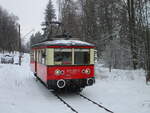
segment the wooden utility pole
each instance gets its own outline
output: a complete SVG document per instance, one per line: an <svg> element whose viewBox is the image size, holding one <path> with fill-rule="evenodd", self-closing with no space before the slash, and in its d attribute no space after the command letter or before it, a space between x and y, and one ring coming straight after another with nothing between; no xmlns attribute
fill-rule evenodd
<svg viewBox="0 0 150 113"><path fill-rule="evenodd" d="M21 39L20 28L20 24L18 25L19 29L19 64L21 67Z"/></svg>

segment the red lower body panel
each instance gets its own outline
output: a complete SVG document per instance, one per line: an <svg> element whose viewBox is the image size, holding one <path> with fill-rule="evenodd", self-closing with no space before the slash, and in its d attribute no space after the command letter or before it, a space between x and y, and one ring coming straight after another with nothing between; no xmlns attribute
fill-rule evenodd
<svg viewBox="0 0 150 113"><path fill-rule="evenodd" d="M92 85L93 84L95 80L94 79L94 65L80 66L48 66L37 63L31 63L31 68L34 73L36 73L37 77L41 79L40 80L46 84L49 88L57 89L58 88L57 81L61 80L62 78L65 82L65 87L71 87L71 89L76 87L77 88L83 88L88 85ZM61 74L56 73L57 70L58 72L58 70L62 72ZM92 79L91 83L90 81L88 82L89 79Z"/></svg>
<svg viewBox="0 0 150 113"><path fill-rule="evenodd" d="M36 73L39 78L45 83L47 83L47 66L46 65L38 64L37 65L37 72Z"/></svg>
<svg viewBox="0 0 150 113"><path fill-rule="evenodd" d="M47 69L47 80L52 80L67 79L82 79L94 77L94 65L89 65L87 66L48 66ZM57 70L63 71L64 72L60 75L58 75L54 72ZM86 70L90 71L87 73L85 73L85 69Z"/></svg>

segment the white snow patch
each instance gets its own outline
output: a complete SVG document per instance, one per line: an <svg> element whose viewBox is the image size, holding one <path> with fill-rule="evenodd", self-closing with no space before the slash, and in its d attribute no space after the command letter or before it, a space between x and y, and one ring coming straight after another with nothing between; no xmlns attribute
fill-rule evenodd
<svg viewBox="0 0 150 113"><path fill-rule="evenodd" d="M32 72L30 71L29 62L30 59L28 54L25 54L22 60L22 66L10 64L0 64L0 112L3 113L71 113L73 112L69 109L44 87L40 82L36 82ZM129 70L115 70L113 69L111 73L107 68L102 67L99 63L96 67L96 84L90 87L88 87L83 90L82 94L99 103L106 107L115 113L149 113L150 109L150 86L145 84L145 76L144 78L145 72L142 70L135 70L137 71ZM81 113L105 113L106 111L95 106L84 100L80 96L69 95L63 95L63 98Z"/></svg>
<svg viewBox="0 0 150 113"><path fill-rule="evenodd" d="M45 44L49 44L47 45L56 44L61 44L72 45L81 44L85 45L94 46L92 44L78 40L56 40L52 41L48 41L43 43Z"/></svg>

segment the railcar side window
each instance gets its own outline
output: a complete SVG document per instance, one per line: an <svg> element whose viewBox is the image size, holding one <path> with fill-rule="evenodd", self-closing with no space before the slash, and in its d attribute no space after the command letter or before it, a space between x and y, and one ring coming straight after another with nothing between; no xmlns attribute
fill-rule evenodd
<svg viewBox="0 0 150 113"><path fill-rule="evenodd" d="M55 49L54 56L54 64L57 65L71 65L72 63L72 53L70 48L70 50L68 49L69 50L65 49L61 50L57 49Z"/></svg>
<svg viewBox="0 0 150 113"><path fill-rule="evenodd" d="M38 54L38 63L41 63L41 51L39 49Z"/></svg>
<svg viewBox="0 0 150 113"><path fill-rule="evenodd" d="M44 64L46 63L46 50L45 49L41 51L41 61L42 59L41 63Z"/></svg>
<svg viewBox="0 0 150 113"><path fill-rule="evenodd" d="M30 54L30 57L31 61L34 61L34 51L32 50Z"/></svg>
<svg viewBox="0 0 150 113"><path fill-rule="evenodd" d="M75 65L79 65L90 64L90 54L89 49L75 49L75 51L74 56L75 54L74 59L74 63Z"/></svg>

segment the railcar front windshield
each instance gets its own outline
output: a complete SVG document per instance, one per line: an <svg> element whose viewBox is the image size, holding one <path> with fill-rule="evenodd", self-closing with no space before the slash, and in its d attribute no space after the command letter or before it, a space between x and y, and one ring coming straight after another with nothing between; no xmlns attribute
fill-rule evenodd
<svg viewBox="0 0 150 113"><path fill-rule="evenodd" d="M54 65L89 65L90 63L90 49L55 49L54 52Z"/></svg>
<svg viewBox="0 0 150 113"><path fill-rule="evenodd" d="M85 65L86 63L86 65L90 64L90 53L89 49L75 49L74 56L74 64L77 65Z"/></svg>
<svg viewBox="0 0 150 113"><path fill-rule="evenodd" d="M63 50L59 49L55 49L54 56L54 64L57 65L71 65L72 63L72 53L71 49L61 49Z"/></svg>

